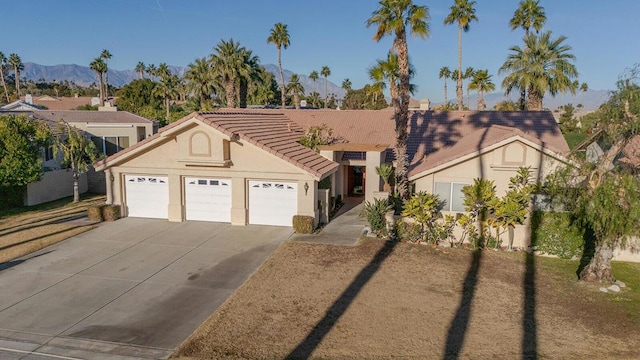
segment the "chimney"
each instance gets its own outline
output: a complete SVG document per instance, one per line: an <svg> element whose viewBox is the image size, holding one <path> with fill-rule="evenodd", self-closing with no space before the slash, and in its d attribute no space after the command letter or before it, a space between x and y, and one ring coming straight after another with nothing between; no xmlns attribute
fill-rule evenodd
<svg viewBox="0 0 640 360"><path fill-rule="evenodd" d="M430 100L428 99L424 99L420 100L420 110L430 110Z"/></svg>

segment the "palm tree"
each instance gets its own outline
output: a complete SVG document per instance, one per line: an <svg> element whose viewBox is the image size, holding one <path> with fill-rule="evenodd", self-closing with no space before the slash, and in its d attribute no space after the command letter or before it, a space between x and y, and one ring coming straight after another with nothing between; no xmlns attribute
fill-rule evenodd
<svg viewBox="0 0 640 360"><path fill-rule="evenodd" d="M459 74L462 75L462 32L468 32L470 28L470 22L479 20L475 14L476 11L474 7L476 3L475 1L463 0L455 0L454 6L449 7L451 11L444 20L445 25L457 23L458 25L458 70ZM462 81L463 77L458 75L456 89L458 110L463 110L463 92Z"/></svg>
<svg viewBox="0 0 640 360"><path fill-rule="evenodd" d="M350 80L350 79L347 78L343 80L342 85L341 87L347 91L351 90L352 88L352 84Z"/></svg>
<svg viewBox="0 0 640 360"><path fill-rule="evenodd" d="M139 61L136 66L135 69L135 71L139 74L140 78L140 79L144 79L144 73L146 69L145 65L143 62Z"/></svg>
<svg viewBox="0 0 640 360"><path fill-rule="evenodd" d="M239 93L238 95L240 108L247 108L247 103L248 91L249 83L254 80L259 80L259 57L252 54L252 51L243 47L239 50L241 51L242 62L239 69Z"/></svg>
<svg viewBox="0 0 640 360"><path fill-rule="evenodd" d="M215 53L212 57L212 62L214 71L224 90L226 99L226 106L230 108L235 108L238 95L238 91L240 84L240 78L248 76L249 71L249 65L244 59L250 52L232 39L228 41L221 40L219 44L214 49Z"/></svg>
<svg viewBox="0 0 640 360"><path fill-rule="evenodd" d="M519 3L519 7L515 12L509 23L511 27L512 31L518 28L521 28L525 30L525 36L529 36L529 30L532 26L536 30L536 34L540 31L546 21L546 15L543 7L539 6L539 0L524 0Z"/></svg>
<svg viewBox="0 0 640 360"><path fill-rule="evenodd" d="M444 66L440 68L439 77L440 79L444 78L444 103L447 104L448 102L448 98L447 81L451 76L451 72L449 68L445 66Z"/></svg>
<svg viewBox="0 0 640 360"><path fill-rule="evenodd" d="M204 109L215 89L215 84L213 71L211 62L204 58L200 58L189 64L185 73L185 76L188 81L189 89L195 93L198 96L200 105L200 109Z"/></svg>
<svg viewBox="0 0 640 360"><path fill-rule="evenodd" d="M166 63L165 64L164 62L159 64L157 69L156 72L156 77L157 75L160 79L161 80L165 79L171 76L171 71Z"/></svg>
<svg viewBox="0 0 640 360"><path fill-rule="evenodd" d="M90 64L90 69L96 72L98 79L99 86L100 106L104 105L105 98L103 82L103 74L107 71L107 66L102 58L98 57L93 60Z"/></svg>
<svg viewBox="0 0 640 360"><path fill-rule="evenodd" d="M580 85L580 89L583 93L584 92L588 91L588 84L584 82Z"/></svg>
<svg viewBox="0 0 640 360"><path fill-rule="evenodd" d="M374 81L372 91L378 91L381 93L386 87L385 79L389 83L390 94L392 98L398 98L399 80L399 72L398 55L390 51L388 54L386 61L378 59L375 66L368 69L370 79ZM415 72L413 67L410 63L410 78L412 78ZM415 89L415 85L410 83L410 93L413 94Z"/></svg>
<svg viewBox="0 0 640 360"><path fill-rule="evenodd" d="M100 58L104 60L105 66L105 95L108 100L109 94L108 95L109 88L108 67L108 60L112 58L112 54L106 49L103 49L101 53Z"/></svg>
<svg viewBox="0 0 640 360"><path fill-rule="evenodd" d="M256 74L249 83L248 96L253 104L257 104L268 105L274 99L279 86L278 85L274 75L263 67L259 65L256 70Z"/></svg>
<svg viewBox="0 0 640 360"><path fill-rule="evenodd" d="M170 108L171 100L175 98L178 95L176 87L178 83L178 76L171 74L161 78L159 82L154 85L153 91L153 95L157 96L162 97L165 106L166 114L166 123L168 124L170 121Z"/></svg>
<svg viewBox="0 0 640 360"><path fill-rule="evenodd" d="M155 81L155 77L157 76L157 68L155 64L149 64L147 67L146 72L151 76L151 80L154 81Z"/></svg>
<svg viewBox="0 0 640 360"><path fill-rule="evenodd" d="M310 73L309 77L313 82L313 92L316 92L316 81L319 77L318 71L314 70Z"/></svg>
<svg viewBox="0 0 640 360"><path fill-rule="evenodd" d="M469 83L469 88L477 90L478 94L477 106L477 110L483 110L486 108L483 97L485 92L495 91L495 85L491 79L491 75L489 75L488 70L479 70L474 72L473 79Z"/></svg>
<svg viewBox="0 0 640 360"><path fill-rule="evenodd" d="M539 6L539 0L524 0L519 3L519 7L515 12L509 23L511 27L512 31L518 28L523 28L525 31L525 38L529 37L529 30L532 26L536 30L536 34L540 31L546 21L546 15L543 7ZM526 107L526 86L519 86L520 92L520 110L524 110Z"/></svg>
<svg viewBox="0 0 640 360"><path fill-rule="evenodd" d="M475 73L475 69L472 67L467 67L464 72L463 75L463 79L469 79L468 82L466 89L467 95L467 106L470 110L471 107L470 102L470 93L469 84Z"/></svg>
<svg viewBox="0 0 640 360"><path fill-rule="evenodd" d="M295 108L300 110L300 94L304 94L304 88L302 84L300 84L298 75L297 74L293 74L290 78L289 83L287 87L287 93L289 93L293 95L294 99Z"/></svg>
<svg viewBox="0 0 640 360"><path fill-rule="evenodd" d="M290 44L290 37L287 29L287 25L280 23L276 23L271 30L270 35L267 40L267 43L272 43L276 45L278 52L278 61L280 76L281 83L280 84L281 96L282 108L284 109L286 106L286 100L285 83L281 59L281 48L287 49Z"/></svg>
<svg viewBox="0 0 640 360"><path fill-rule="evenodd" d="M15 81L16 91L17 97L19 100L20 96L20 71L24 69L24 65L21 60L21 59L17 54L13 53L9 55L8 64L10 66L13 68Z"/></svg>
<svg viewBox="0 0 640 360"><path fill-rule="evenodd" d="M562 43L567 39L563 35L553 40L551 32L547 31L538 36L531 34L525 38L524 50L516 46L510 47L511 51L498 73L508 74L504 79L502 85L507 95L515 88L521 89L525 87L528 93L527 102L527 110L542 110L544 94L548 93L553 96L560 92L569 91L573 94L578 86L571 80L577 78L578 73L574 64L575 56L569 53L571 47Z"/></svg>
<svg viewBox="0 0 640 360"><path fill-rule="evenodd" d="M1 51L0 53L0 80L2 84L7 102L8 104L10 101L7 86L4 75L5 70L5 66L7 62L7 58L5 56Z"/></svg>
<svg viewBox="0 0 640 360"><path fill-rule="evenodd" d="M324 106L325 110L327 108L328 100L328 76L331 75L331 71L329 67L327 66L322 66L321 70L321 74L324 78L325 76L325 101Z"/></svg>
<svg viewBox="0 0 640 360"><path fill-rule="evenodd" d="M310 94L309 95L307 99L312 103L314 107L317 107L317 104L320 104L321 102L320 94L319 93L314 91Z"/></svg>
<svg viewBox="0 0 640 360"><path fill-rule="evenodd" d="M407 154L407 141L408 111L410 96L410 70L407 40L407 31L412 35L422 38L429 36L429 25L430 15L427 7L413 4L412 0L380 0L379 7L366 22L367 27L375 25L376 29L373 39L378 42L387 35L395 35L391 51L396 51L398 58L398 69L399 85L398 96L393 98L396 139L396 188L402 200L409 197L407 172L409 160Z"/></svg>

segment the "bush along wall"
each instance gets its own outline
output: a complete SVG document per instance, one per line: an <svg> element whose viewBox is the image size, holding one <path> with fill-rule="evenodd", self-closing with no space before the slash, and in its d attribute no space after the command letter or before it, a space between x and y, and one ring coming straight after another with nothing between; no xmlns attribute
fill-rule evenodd
<svg viewBox="0 0 640 360"><path fill-rule="evenodd" d="M554 255L559 257L568 259L580 257L583 253L585 232L571 218L570 213L534 211L531 218L532 245L536 251L545 254Z"/></svg>

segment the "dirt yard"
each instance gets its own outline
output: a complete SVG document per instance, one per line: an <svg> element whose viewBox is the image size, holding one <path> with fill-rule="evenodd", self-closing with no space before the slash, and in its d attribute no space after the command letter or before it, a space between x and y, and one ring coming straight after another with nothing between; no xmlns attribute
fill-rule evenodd
<svg viewBox="0 0 640 360"><path fill-rule="evenodd" d="M5 215L0 218L0 270L2 267L2 263L28 254L93 228L94 224L75 221L85 216L87 209L90 205L104 204L105 196L90 196L75 204L69 199L64 199L35 207L22 209L16 214Z"/></svg>
<svg viewBox="0 0 640 360"><path fill-rule="evenodd" d="M575 269L572 264L557 265L561 260L532 257L522 253L474 252L462 249L445 249L404 243L392 244L369 238L359 246L352 248L293 242L282 245L260 270L246 283L175 352L174 358L241 359L318 358L325 359L515 359L519 358L570 359L640 359L640 317L619 301L624 296L600 293L597 288L578 283L571 274ZM626 288L627 293L640 290Z"/></svg>

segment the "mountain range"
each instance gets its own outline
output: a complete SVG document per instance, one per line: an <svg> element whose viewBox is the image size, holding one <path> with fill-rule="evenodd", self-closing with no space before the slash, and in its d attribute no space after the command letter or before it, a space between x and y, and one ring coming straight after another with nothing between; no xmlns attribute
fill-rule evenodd
<svg viewBox="0 0 640 360"><path fill-rule="evenodd" d="M27 80L38 81L42 79L48 82L59 81L66 81L73 82L81 86L88 86L93 83L97 83L97 74L87 66L73 64L57 65L42 65L28 62L30 63L24 63L24 69L21 73L21 77L25 77ZM109 84L120 87L134 80L139 79L139 74L133 70L122 70L108 69ZM314 83L308 76L299 74L300 83L303 85L307 94L311 93L315 88L322 98L324 98L325 92L325 79L321 78ZM329 95L335 94L337 98L343 98L346 93L344 89L328 80L327 87ZM277 65L271 64L264 65L266 70L274 74L277 82L280 83L279 69ZM169 66L169 69L175 74L181 76L187 68L178 66ZM294 73L289 70L283 69L285 80L286 84Z"/></svg>
<svg viewBox="0 0 640 360"><path fill-rule="evenodd" d="M75 64L50 66L31 63L25 63L21 75L29 80L37 81L41 79L48 81L72 81L81 86L88 86L93 83L97 82L96 74L89 67ZM574 95L570 94L560 94L556 97L544 96L544 107L553 110L565 104L571 103L575 106L582 104L585 111L597 109L599 105L606 101L610 94L610 90L589 90L585 92L578 92ZM109 84L119 87L139 78L139 74L133 70L122 70L108 69ZM300 82L305 87L305 93L309 94L315 90L323 99L325 94L325 79L321 77L314 82L306 75L298 74ZM492 109L494 105L507 99L500 91L483 95L488 110ZM328 80L327 87L329 95L334 94L339 99L344 98L346 91L334 83ZM266 64L265 69L273 73L278 83L280 78L278 65ZM169 66L172 72L181 76L185 71L186 67L174 66ZM471 108L474 110L477 99L476 93L472 91L470 99ZM286 84L295 72L289 70L283 69ZM508 98L513 101L517 101L517 93ZM450 101L455 101L455 94L450 93ZM433 101L432 106L440 104Z"/></svg>

